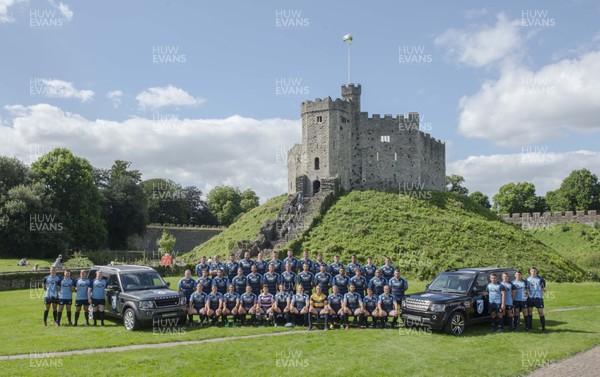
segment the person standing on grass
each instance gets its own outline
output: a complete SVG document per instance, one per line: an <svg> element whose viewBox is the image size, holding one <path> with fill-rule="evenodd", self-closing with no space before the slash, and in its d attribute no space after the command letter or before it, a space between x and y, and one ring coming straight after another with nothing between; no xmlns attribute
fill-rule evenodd
<svg viewBox="0 0 600 377"><path fill-rule="evenodd" d="M82 306L84 307L84 316L86 320L86 326L89 326L89 319L87 314L89 310L89 303L87 298L88 290L91 286L91 281L87 278L88 274L87 270L82 270L80 274L80 278L76 282L76 287L75 310L76 308L74 326L77 326Z"/></svg>
<svg viewBox="0 0 600 377"><path fill-rule="evenodd" d="M397 268L394 272L394 277L389 280L388 284L391 288L391 292L394 297L399 304L401 302L405 294L406 290L408 290L408 281L400 276L400 272Z"/></svg>
<svg viewBox="0 0 600 377"><path fill-rule="evenodd" d="M253 262L256 267L257 271L258 274L262 276L263 275L267 272L268 268L268 262L264 260L263 252L259 252L257 255L257 260Z"/></svg>
<svg viewBox="0 0 600 377"><path fill-rule="evenodd" d="M327 267L328 266L324 263L320 265L320 272L316 273L314 277L314 285L317 286L317 285L321 287L321 292L327 296L329 294L329 290L331 283L332 278L331 274L326 271Z"/></svg>
<svg viewBox="0 0 600 377"><path fill-rule="evenodd" d="M92 286L88 288L88 301L91 305L93 309L93 325L97 327L97 319L100 319L101 323L101 326L104 326L104 318L105 296L105 291L107 286L107 282L102 277L102 271L97 271L95 280L92 282Z"/></svg>
<svg viewBox="0 0 600 377"><path fill-rule="evenodd" d="M527 279L527 288L529 300L528 303L528 315L529 327L525 329L528 330L532 328L533 308L537 308L541 326L544 334L546 331L544 311L544 302L543 297L546 292L546 280L538 275L538 271L536 267L531 267L530 271L530 275Z"/></svg>
<svg viewBox="0 0 600 377"><path fill-rule="evenodd" d="M201 328L203 320L204 322L206 311L205 307L206 305L207 297L206 293L204 293L202 285L198 284L196 287L196 291L190 296L188 312L189 322L189 327L193 326L193 315L199 315L198 324Z"/></svg>
<svg viewBox="0 0 600 377"><path fill-rule="evenodd" d="M229 282L228 278L224 276L224 272L222 268L217 269L217 276L212 279L212 285L213 287L217 287L217 291L222 295L226 293L227 291L227 287L229 286ZM212 293L212 289L211 287L211 291Z"/></svg>
<svg viewBox="0 0 600 377"><path fill-rule="evenodd" d="M286 292L291 293L293 292L297 278L296 280L296 274L293 270L293 266L291 263L287 262L285 265L285 270L281 275L281 279L280 281L284 284Z"/></svg>
<svg viewBox="0 0 600 377"><path fill-rule="evenodd" d="M310 264L308 263L304 263L303 266L303 271L297 274L296 280L297 279L296 283L301 284L302 284L305 292L309 295L311 295L314 282L314 276L312 272L310 272Z"/></svg>
<svg viewBox="0 0 600 377"><path fill-rule="evenodd" d="M210 265L208 264L206 256L202 256L200 262L196 265L195 270L197 276L200 277L202 276L202 271L207 270L205 271L210 271Z"/></svg>
<svg viewBox="0 0 600 377"><path fill-rule="evenodd" d="M283 269L283 262L279 259L278 258L278 253L277 251L273 251L272 254L273 259L269 262L270 265L274 265L274 272L280 275Z"/></svg>
<svg viewBox="0 0 600 377"><path fill-rule="evenodd" d="M279 274L275 272L275 268L274 264L269 264L268 266L269 270L263 275L262 280L262 284L267 284L269 288L270 293L275 295L277 292L278 287L280 283L280 276Z"/></svg>
<svg viewBox="0 0 600 377"><path fill-rule="evenodd" d="M350 283L350 277L345 273L345 269L346 268L343 267L339 268L339 274L335 275L332 279L331 284L333 287L334 285L338 287L339 292L342 296L348 292L348 287Z"/></svg>
<svg viewBox="0 0 600 377"><path fill-rule="evenodd" d="M68 268L67 270L65 270L63 279L61 279L60 284L60 295L58 305L58 317L57 322L59 326L60 326L63 309L66 307L68 323L68 325L72 325L72 319L71 312L73 293L75 290L75 281L71 277L71 272Z"/></svg>
<svg viewBox="0 0 600 377"><path fill-rule="evenodd" d="M251 286L252 288L253 293L257 296L261 294L262 283L263 277L259 274L257 272L257 267L254 263L251 267L251 273L246 276L247 280L247 284Z"/></svg>
<svg viewBox="0 0 600 377"><path fill-rule="evenodd" d="M513 316L514 323L513 325L516 330L520 322L520 313L523 312L524 321L526 328L529 328L528 317L527 289L527 282L524 280L522 280L522 275L521 271L516 271L515 278L512 283L515 288L515 296L513 301L514 311L514 318Z"/></svg>
<svg viewBox="0 0 600 377"><path fill-rule="evenodd" d="M233 318L233 327L237 326L238 307L240 303L239 299L239 295L236 293L234 284L230 284L227 292L223 297L222 320L228 328L231 324L226 317L231 314Z"/></svg>
<svg viewBox="0 0 600 377"><path fill-rule="evenodd" d="M239 261L239 267L241 267L244 273L244 276L248 276L252 271L252 266L254 265L254 261L250 258L250 253L249 251L245 251L244 256L244 258Z"/></svg>
<svg viewBox="0 0 600 377"><path fill-rule="evenodd" d="M50 307L52 304L53 313L53 317L55 326L58 326L57 317L57 306L59 298L58 290L61 278L56 275L56 267L52 266L50 269L50 274L44 278L42 283L42 287L45 291L44 300L45 309L43 318L44 322L44 326L47 326L47 319Z"/></svg>
<svg viewBox="0 0 600 377"><path fill-rule="evenodd" d="M362 298L365 294L365 290L368 285L367 279L362 275L362 271L359 267L354 269L354 276L352 276L350 280L350 284L354 285L356 293L360 295L362 300Z"/></svg>
<svg viewBox="0 0 600 377"><path fill-rule="evenodd" d="M290 264L292 272L297 273L299 268L298 264L298 260L294 257L293 252L290 248L287 252L287 256L283 261L284 267L286 264Z"/></svg>
<svg viewBox="0 0 600 377"><path fill-rule="evenodd" d="M491 316L491 330L492 332L496 331L501 332L503 331L503 313L506 308L505 304L506 300L506 289L502 284L498 283L496 274L493 272L490 276L490 283L487 284L486 290L488 294L489 311Z"/></svg>
<svg viewBox="0 0 600 377"><path fill-rule="evenodd" d="M383 294L383 290L385 285L387 285L387 281L384 277L380 276L382 275L381 270L377 270L375 271L375 275L369 282L367 286L373 290L373 294L378 297L379 295Z"/></svg>
<svg viewBox="0 0 600 377"><path fill-rule="evenodd" d="M357 268L361 270L362 273L362 266L358 263L356 254L351 256L351 261L346 267L347 270L349 275L353 277Z"/></svg>
<svg viewBox="0 0 600 377"><path fill-rule="evenodd" d="M385 257L385 262L383 266L381 266L380 270L382 274L382 275L388 282L394 275L395 268L391 263L391 258L389 257Z"/></svg>
<svg viewBox="0 0 600 377"><path fill-rule="evenodd" d="M505 287L505 308L503 312L503 316L506 321L507 319L510 331L514 331L516 327L514 325L513 317L514 315L513 310L514 306L513 301L516 294L516 287L509 280L509 276L505 271L502 275L502 280L501 284Z"/></svg>
<svg viewBox="0 0 600 377"><path fill-rule="evenodd" d="M190 301L190 297L196 288L197 283L196 282L191 276L191 270L187 269L184 274L184 278L181 279L178 284L178 290L183 293L186 299L186 304Z"/></svg>
<svg viewBox="0 0 600 377"><path fill-rule="evenodd" d="M212 280L207 269L203 269L201 272L202 276L201 276L197 279L196 284L202 286L202 290L205 294L209 294L211 291L212 284Z"/></svg>
<svg viewBox="0 0 600 377"><path fill-rule="evenodd" d="M232 279L236 276L238 268L239 268L239 264L236 260L235 254L232 253L228 262L226 263L225 264L225 268L226 274L229 280L232 281Z"/></svg>
<svg viewBox="0 0 600 377"><path fill-rule="evenodd" d="M339 274L339 270L344 267L343 263L340 262L340 257L339 255L335 255L334 258L334 262L333 262L329 265L330 271L329 271L332 276L335 276Z"/></svg>
<svg viewBox="0 0 600 377"><path fill-rule="evenodd" d="M368 282L369 281L375 276L375 273L378 269L378 267L372 263L373 259L370 255L367 259L367 264L366 264L362 267L366 278Z"/></svg>

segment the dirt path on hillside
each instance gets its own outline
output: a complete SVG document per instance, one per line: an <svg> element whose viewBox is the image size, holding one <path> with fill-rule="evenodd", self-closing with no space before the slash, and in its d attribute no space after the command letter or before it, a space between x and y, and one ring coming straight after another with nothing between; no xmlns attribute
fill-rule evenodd
<svg viewBox="0 0 600 377"><path fill-rule="evenodd" d="M599 375L598 366L598 361L600 358L600 346L597 346L591 349L562 360L556 363L552 363L537 370L528 375L528 377L548 377L565 376L588 377L594 377Z"/></svg>

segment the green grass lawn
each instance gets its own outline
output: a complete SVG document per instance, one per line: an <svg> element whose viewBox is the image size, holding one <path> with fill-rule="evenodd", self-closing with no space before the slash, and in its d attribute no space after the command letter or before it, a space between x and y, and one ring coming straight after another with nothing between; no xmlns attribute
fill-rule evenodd
<svg viewBox="0 0 600 377"><path fill-rule="evenodd" d="M0 272L12 271L16 271L21 272L30 271L33 267L35 263L38 263L40 269L45 268L49 268L54 261L43 260L35 259L27 259L31 266L18 266L20 259L18 259L0 259Z"/></svg>
<svg viewBox="0 0 600 377"><path fill-rule="evenodd" d="M148 349L106 354L83 355L52 357L43 361L28 359L0 361L0 367L12 375L61 375L85 368L87 375L154 375L231 375L243 371L244 375L300 375L320 370L322 375L493 375L497 376L520 375L542 364L551 362L600 344L600 307L566 311L550 312L546 315L549 332L489 334L487 325L472 326L462 337L452 337L440 333L405 329L332 331L296 334L273 338L243 339L189 346L179 346L157 350ZM0 355L23 354L46 354L58 351L137 344L195 340L285 331L290 331L282 328L225 328L194 329L174 334L155 334L151 329L135 332L127 332L121 324L111 322L104 328L42 327L41 322L43 306L36 292L24 290L0 293L0 324L3 339L8 340L0 344ZM600 300L600 283L549 283L546 301L547 310L599 304ZM425 283L411 282L411 292L422 289ZM533 323L539 327L537 317Z"/></svg>

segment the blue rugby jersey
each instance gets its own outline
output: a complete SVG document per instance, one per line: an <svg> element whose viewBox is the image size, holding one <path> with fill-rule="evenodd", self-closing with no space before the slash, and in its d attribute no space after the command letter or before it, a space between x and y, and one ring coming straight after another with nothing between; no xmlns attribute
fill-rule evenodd
<svg viewBox="0 0 600 377"><path fill-rule="evenodd" d="M196 281L197 286L198 285L202 285L202 290L205 294L209 294L211 291L212 283L212 279L209 277L204 277L200 276Z"/></svg>
<svg viewBox="0 0 600 377"><path fill-rule="evenodd" d="M303 271L299 273L298 272L296 280L297 283L302 285L305 292L307 292L307 293L312 291L312 286L314 279L314 275L310 272L305 272Z"/></svg>
<svg viewBox="0 0 600 377"><path fill-rule="evenodd" d="M223 297L223 302L224 300L227 310L231 310L235 308L239 299L239 295L236 293L227 292Z"/></svg>
<svg viewBox="0 0 600 377"><path fill-rule="evenodd" d="M296 272L298 268L298 261L295 257L291 256L293 257L288 257L283 260L283 263L282 270L285 270L285 266L287 263L291 264L291 270L292 272Z"/></svg>
<svg viewBox="0 0 600 377"><path fill-rule="evenodd" d="M363 302L366 310L372 313L376 308L378 303L378 297L374 295L368 296L370 295L366 295L363 299Z"/></svg>
<svg viewBox="0 0 600 377"><path fill-rule="evenodd" d="M207 294L202 291L201 292L195 291L190 297L190 301L192 304L194 308L202 308L205 306L207 299Z"/></svg>
<svg viewBox="0 0 600 377"><path fill-rule="evenodd" d="M400 278L392 277L388 282L388 284L391 288L391 290L392 296L393 294L397 301L400 301L404 295L406 290L408 290L408 283L405 279L401 277Z"/></svg>
<svg viewBox="0 0 600 377"><path fill-rule="evenodd" d="M257 260L255 261L254 262L254 266L255 265L257 269L257 273L261 275L261 276L268 271L268 262L264 260Z"/></svg>
<svg viewBox="0 0 600 377"><path fill-rule="evenodd" d="M363 276L359 276L354 276L350 279L350 283L355 285L355 292L359 294L360 294L361 297L365 295L366 289L368 285L367 279Z"/></svg>
<svg viewBox="0 0 600 377"><path fill-rule="evenodd" d="M389 266L383 265L380 269L381 272L383 277L387 280L389 280L394 276L395 268L395 267L390 264Z"/></svg>
<svg viewBox="0 0 600 377"><path fill-rule="evenodd" d="M347 265L346 270L347 268L347 274L351 276L355 276L355 271L357 268L360 269L361 273L363 272L362 267L358 262L355 263L351 262Z"/></svg>
<svg viewBox="0 0 600 377"><path fill-rule="evenodd" d="M291 299L291 295L286 292L277 292L274 296L277 303L277 306L281 309L285 308L289 302L287 301Z"/></svg>
<svg viewBox="0 0 600 377"><path fill-rule="evenodd" d="M185 297L189 299L189 298L196 288L196 284L197 284L195 280L191 278L187 279L186 278L182 278L179 282L178 284L178 288L182 291Z"/></svg>
<svg viewBox="0 0 600 377"><path fill-rule="evenodd" d="M315 284L316 285L320 286L323 294L328 295L329 289L331 284L332 276L328 273L327 272L323 273L319 272L314 276L314 280Z"/></svg>
<svg viewBox="0 0 600 377"><path fill-rule="evenodd" d="M508 283L501 282L505 289L505 305L510 306L514 305L513 304L512 291L516 291L516 287L511 283L513 282L506 282Z"/></svg>
<svg viewBox="0 0 600 377"><path fill-rule="evenodd" d="M215 293L211 292L211 293L207 295L207 302L209 303L209 307L211 310L215 310L219 308L220 301L222 301L223 297L221 293L217 292Z"/></svg>
<svg viewBox="0 0 600 377"><path fill-rule="evenodd" d="M75 286L75 281L71 278L62 278L60 282L60 298L64 300L72 300L73 293L71 288Z"/></svg>
<svg viewBox="0 0 600 377"><path fill-rule="evenodd" d="M199 262L201 263L198 263L195 268L195 272L198 277L201 277L202 275L202 271L205 270L206 270L210 272L210 267L208 264Z"/></svg>
<svg viewBox="0 0 600 377"><path fill-rule="evenodd" d="M308 295L303 293L304 294L302 294L297 293L292 296L291 301L293 306L298 310L300 310L307 306L309 302L309 297Z"/></svg>
<svg viewBox="0 0 600 377"><path fill-rule="evenodd" d="M376 296L383 294L383 289L386 284L387 284L387 280L385 278L376 276L370 280L368 286L369 287L373 290L373 294Z"/></svg>
<svg viewBox="0 0 600 377"><path fill-rule="evenodd" d="M107 284L106 280L103 279L99 281L100 280L95 279L92 283L92 289L91 298L99 300L100 299L105 299L105 291Z"/></svg>
<svg viewBox="0 0 600 377"><path fill-rule="evenodd" d="M284 285L285 290L289 292L294 291L294 287L296 280L296 275L294 272L290 272L284 271L281 275L281 281Z"/></svg>
<svg viewBox="0 0 600 377"><path fill-rule="evenodd" d="M354 310L358 309L360 306L361 299L361 295L355 292L349 292L345 294L343 299L349 309Z"/></svg>
<svg viewBox="0 0 600 377"><path fill-rule="evenodd" d="M274 294L277 292L277 287L281 279L279 274L275 272L267 272L263 275L262 280L262 284L267 284L269 292L269 293Z"/></svg>
<svg viewBox="0 0 600 377"><path fill-rule="evenodd" d="M260 294L263 277L257 273L251 273L247 275L247 284L251 286L252 288L253 293L258 294Z"/></svg>
<svg viewBox="0 0 600 377"><path fill-rule="evenodd" d="M348 275L343 275L338 274L332 278L331 285L337 285L339 290L339 294L343 295L348 292L348 287L350 283L350 279Z"/></svg>
<svg viewBox="0 0 600 377"><path fill-rule="evenodd" d="M43 279L43 281L46 287L45 298L58 298L59 292L59 286L61 279L60 277L56 275L53 278L50 274Z"/></svg>
<svg viewBox="0 0 600 377"><path fill-rule="evenodd" d="M242 307L246 309L246 310L254 306L257 301L257 296L253 293L245 293L241 295L240 296L240 302L242 303Z"/></svg>
<svg viewBox="0 0 600 377"><path fill-rule="evenodd" d="M529 293L529 297L532 298L543 298L543 291L546 287L546 280L539 276L536 276L536 278L529 276L526 281L527 281L527 286Z"/></svg>
<svg viewBox="0 0 600 377"><path fill-rule="evenodd" d="M282 261L278 259L276 260L274 259L269 262L269 264L274 264L274 272L278 273L279 274L284 270Z"/></svg>
<svg viewBox="0 0 600 377"><path fill-rule="evenodd" d="M90 279L86 278L85 279L79 278L76 282L76 300L86 300L87 302L88 296L87 298L88 289L91 285L91 283Z"/></svg>
<svg viewBox="0 0 600 377"><path fill-rule="evenodd" d="M336 312L340 310L342 305L343 297L344 296L339 293L335 294L336 293L332 293L332 294L328 296L327 300L330 307Z"/></svg>
<svg viewBox="0 0 600 377"><path fill-rule="evenodd" d="M230 261L225 264L225 272L228 278L231 280L236 276L237 276L239 264L237 261Z"/></svg>
<svg viewBox="0 0 600 377"><path fill-rule="evenodd" d="M488 293L488 302L490 303L501 304L502 302L502 296L501 292L506 291L504 286L499 283L494 284L492 283L488 283L486 289Z"/></svg>
<svg viewBox="0 0 600 377"><path fill-rule="evenodd" d="M334 276L339 274L339 270L340 268L344 268L344 264L340 262L334 262L329 265L330 270L329 272Z"/></svg>
<svg viewBox="0 0 600 377"><path fill-rule="evenodd" d="M248 285L247 278L243 275L237 275L237 276L233 278L232 283L234 285L236 292L240 295L246 292L246 286Z"/></svg>
<svg viewBox="0 0 600 377"><path fill-rule="evenodd" d="M212 286L217 286L217 291L221 294L223 294L227 292L227 288L229 284L229 279L226 277L219 277L217 276L212 279Z"/></svg>
<svg viewBox="0 0 600 377"><path fill-rule="evenodd" d="M525 302L527 299L527 282L524 280L519 280L518 282L515 278L515 280L511 281L516 290L516 294L514 298L514 301L518 301Z"/></svg>
<svg viewBox="0 0 600 377"><path fill-rule="evenodd" d="M381 307L384 311L388 312L394 309L394 304L397 304L397 300L395 298L392 294L388 294L382 293L378 298L378 302L381 303Z"/></svg>
<svg viewBox="0 0 600 377"><path fill-rule="evenodd" d="M370 281L374 276L375 278L375 273L378 269L378 267L376 265L372 264L365 264L367 265L363 266L363 271L367 280L368 281Z"/></svg>
<svg viewBox="0 0 600 377"><path fill-rule="evenodd" d="M239 260L239 267L242 268L243 272L244 275L247 276L251 273L251 268L254 263L251 259L244 259L246 258Z"/></svg>

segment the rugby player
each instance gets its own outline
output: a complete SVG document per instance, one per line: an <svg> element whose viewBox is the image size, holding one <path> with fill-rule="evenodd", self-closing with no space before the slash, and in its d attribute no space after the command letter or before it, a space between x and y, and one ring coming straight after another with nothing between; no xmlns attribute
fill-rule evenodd
<svg viewBox="0 0 600 377"><path fill-rule="evenodd" d="M295 273L297 273L298 268L299 268L298 264L298 260L293 256L293 252L290 248L287 252L287 256L283 261L284 266L289 263L291 266L291 271Z"/></svg>
<svg viewBox="0 0 600 377"><path fill-rule="evenodd" d="M516 291L515 296L513 301L514 311L514 318L513 316L514 323L514 327L516 330L520 322L520 313L523 312L524 322L527 328L528 326L528 317L527 294L527 282L524 280L522 280L522 275L521 271L516 271L515 278L512 283Z"/></svg>
<svg viewBox="0 0 600 377"><path fill-rule="evenodd" d="M267 317L267 325L270 326L273 320L273 307L276 302L274 296L268 292L268 285L264 284L262 293L258 297L258 305L257 312L259 320L259 328L263 323L263 316L266 315Z"/></svg>
<svg viewBox="0 0 600 377"><path fill-rule="evenodd" d="M238 308L240 304L239 295L235 292L235 288L233 284L230 284L227 292L223 297L222 318L222 322L224 322L226 327L229 327L231 324L227 319L228 314L233 316L233 326L236 327L237 325Z"/></svg>
<svg viewBox="0 0 600 377"><path fill-rule="evenodd" d="M392 327L396 326L398 317L397 302L394 296L390 292L390 286L385 284L384 289L384 293L378 297L378 302L376 312L376 316L379 321L381 321L380 326L382 329L387 323L388 316L393 318Z"/></svg>
<svg viewBox="0 0 600 377"><path fill-rule="evenodd" d="M221 312L222 302L222 294L218 292L218 286L214 283L210 294L208 294L206 298L205 311L207 318L212 318L211 326L217 324L218 317L221 315L222 311ZM219 271L223 272L221 269Z"/></svg>
<svg viewBox="0 0 600 377"><path fill-rule="evenodd" d="M325 308L325 304L327 301L327 296L321 292L321 287L317 285L316 288L316 292L310 296L309 306L308 325L308 329L309 331L313 329L312 324L312 318L311 314L318 316L325 315L329 312ZM324 329L325 331L327 328L327 324L326 322Z"/></svg>
<svg viewBox="0 0 600 377"><path fill-rule="evenodd" d="M64 272L64 277L60 281L60 291L58 305L58 317L57 322L60 327L61 321L62 313L65 306L66 306L68 325L72 325L71 316L71 312L73 292L75 291L75 281L71 277L71 271L67 268Z"/></svg>
<svg viewBox="0 0 600 377"><path fill-rule="evenodd" d="M315 275L314 278L314 282L315 286L320 286L323 294L328 295L329 293L329 288L331 283L332 277L327 271L326 272L327 267L324 263L320 265L320 272Z"/></svg>
<svg viewBox="0 0 600 377"><path fill-rule="evenodd" d="M235 287L236 292L239 295L243 294L246 290L246 286L248 285L247 280L248 279L244 276L242 268L238 268L238 274L237 276L233 278L232 283Z"/></svg>
<svg viewBox="0 0 600 377"><path fill-rule="evenodd" d="M229 261L224 265L227 276L230 281L234 280L233 279L236 275L238 271L239 265L240 264L236 261L235 254L231 253Z"/></svg>
<svg viewBox="0 0 600 377"><path fill-rule="evenodd" d="M241 267L244 273L244 276L248 276L252 271L252 266L254 265L254 261L250 259L250 253L251 252L247 251L244 254L244 258L239 261L239 267Z"/></svg>
<svg viewBox="0 0 600 377"><path fill-rule="evenodd" d="M89 326L89 319L87 315L89 308L89 304L87 299L87 295L88 289L91 285L91 281L87 278L88 274L87 270L82 270L80 274L80 278L76 282L76 289L75 310L76 308L74 326L77 326L82 306L84 307L84 316L86 320L86 326Z"/></svg>
<svg viewBox="0 0 600 377"><path fill-rule="evenodd" d="M309 258L309 252L308 250L304 250L302 259L298 260L298 266L297 264L298 269L303 269L305 263L307 263L309 266L309 271L312 271L314 262Z"/></svg>
<svg viewBox="0 0 600 377"><path fill-rule="evenodd" d="M348 330L349 326L349 322L348 319L350 315L354 315L353 323L356 324L357 318L362 313L361 309L361 305L362 299L361 295L355 291L355 286L352 282L349 287L349 292L344 295L342 303L342 321L345 325L345 329Z"/></svg>
<svg viewBox="0 0 600 377"><path fill-rule="evenodd" d="M201 259L201 261L197 264L195 268L195 272L198 277L200 277L202 276L202 272L203 270L210 271L210 267L208 263L207 264L207 260L206 256L202 256Z"/></svg>
<svg viewBox="0 0 600 377"><path fill-rule="evenodd" d="M251 314L251 323L255 323L255 318L257 306L257 297L252 291L252 287L248 285L244 294L240 295L240 306L238 307L238 311L241 321L242 325L246 326L246 316Z"/></svg>
<svg viewBox="0 0 600 377"><path fill-rule="evenodd" d="M527 288L529 300L528 301L528 318L529 326L526 330L532 329L533 307L537 308L541 326L542 326L542 332L546 332L544 309L544 302L543 297L546 292L546 280L538 275L538 271L536 267L531 267L530 272L530 276L526 279L527 283Z"/></svg>
<svg viewBox="0 0 600 377"><path fill-rule="evenodd" d="M226 293L227 292L227 288L229 285L229 281L227 277L223 276L224 271L222 267L217 270L217 276L212 279L212 287L217 287L217 290L221 295ZM212 293L212 289L211 287L211 291Z"/></svg>
<svg viewBox="0 0 600 377"><path fill-rule="evenodd" d="M257 260L253 262L255 266L256 265L258 274L263 275L267 272L268 268L268 262L264 260L263 253L259 252L257 256Z"/></svg>
<svg viewBox="0 0 600 377"><path fill-rule="evenodd" d="M296 279L296 273L292 271L293 267L291 263L286 263L285 266L285 270L281 275L281 282L284 284L286 292L291 293L292 293L295 285Z"/></svg>
<svg viewBox="0 0 600 377"><path fill-rule="evenodd" d="M388 282L388 284L391 288L391 292L394 297L399 304L405 295L405 291L408 290L408 281L400 276L400 272L397 268L394 272L394 276Z"/></svg>
<svg viewBox="0 0 600 377"><path fill-rule="evenodd" d="M310 322L310 300L309 296L304 293L302 285L298 284L296 292L291 298L291 303L290 312L295 315L295 324L299 326L302 320L304 326L308 326Z"/></svg>
<svg viewBox="0 0 600 377"><path fill-rule="evenodd" d="M383 294L384 286L387 285L387 280L381 276L382 274L380 270L376 270L375 275L368 283L368 287L373 289L373 294L378 297L379 295Z"/></svg>
<svg viewBox="0 0 600 377"><path fill-rule="evenodd" d="M339 274L335 275L332 279L331 284L333 287L334 285L338 287L339 292L342 296L346 293L348 292L348 287L350 283L350 278L349 276L345 274L345 268L340 266L339 270Z"/></svg>
<svg viewBox="0 0 600 377"><path fill-rule="evenodd" d="M273 305L273 309L274 315L276 314L275 322L275 326L277 326L277 320L283 317L286 323L290 322L291 302L291 295L285 291L285 287L281 282L278 286L279 290L274 296L275 300L275 304Z"/></svg>
<svg viewBox="0 0 600 377"><path fill-rule="evenodd" d="M45 292L44 298L44 302L45 308L43 319L44 319L44 326L47 326L47 319L50 307L52 304L53 313L53 317L55 326L58 326L57 317L57 306L59 299L59 291L60 278L56 274L56 267L52 266L50 269L50 274L43 279L42 283L42 287Z"/></svg>
<svg viewBox="0 0 600 377"><path fill-rule="evenodd" d="M357 262L357 257L356 255L352 255L351 257L351 261L346 267L347 270L349 275L354 275L357 268L362 270L362 266Z"/></svg>
<svg viewBox="0 0 600 377"><path fill-rule="evenodd" d="M246 276L247 280L247 284L251 286L252 288L253 293L258 296L261 292L261 289L263 277L259 274L257 272L257 267L254 263L251 267L251 273Z"/></svg>
<svg viewBox="0 0 600 377"><path fill-rule="evenodd" d="M330 328L333 328L334 321L338 323L345 311L342 308L342 304L344 297L340 292L337 285L332 285L332 293L327 297L327 301L325 307L325 329L326 331L330 324Z"/></svg>
<svg viewBox="0 0 600 377"><path fill-rule="evenodd" d="M367 259L367 264L363 265L363 270L366 278L368 282L369 281L375 276L375 273L378 269L378 267L372 263L373 259L370 255Z"/></svg>
<svg viewBox="0 0 600 377"><path fill-rule="evenodd" d="M491 331L493 332L497 330L501 332L503 328L503 322L502 317L505 309L506 295L505 287L497 282L497 275L493 272L490 276L490 283L487 284L486 290L488 294L489 309L491 317Z"/></svg>
<svg viewBox="0 0 600 377"><path fill-rule="evenodd" d="M362 271L361 268L357 268L353 271L355 275L350 279L350 284L353 284L355 287L355 291L361 296L361 300L363 296L364 297L366 287L368 286L368 282L366 278L362 275Z"/></svg>
<svg viewBox="0 0 600 377"><path fill-rule="evenodd" d="M262 280L262 284L264 284L268 285L269 293L274 294L278 293L277 292L277 288L279 284L281 279L279 274L275 272L275 265L273 264L269 264L268 266L269 270L263 275Z"/></svg>
<svg viewBox="0 0 600 377"><path fill-rule="evenodd" d="M93 325L97 327L97 319L100 319L101 323L101 326L104 326L104 318L105 296L105 292L107 284L106 280L102 278L102 271L97 271L96 276L92 284L88 289L88 302L91 304L93 312Z"/></svg>
<svg viewBox="0 0 600 377"><path fill-rule="evenodd" d="M216 255L215 255L213 259L212 263L210 266L210 273L211 277L215 277L217 274L219 269L223 269L224 271L225 265L220 261L220 256Z"/></svg>
<svg viewBox="0 0 600 377"><path fill-rule="evenodd" d="M321 253L320 252L317 256L317 258L313 263L312 271L315 275L321 271L320 265L325 265L325 271L328 272L329 270L329 266L325 262L323 259L323 254Z"/></svg>
<svg viewBox="0 0 600 377"><path fill-rule="evenodd" d="M191 295L194 291L196 288L196 282L191 276L191 272L188 268L184 273L184 278L181 279L178 284L178 291L182 292L184 295L186 299L186 304L188 303Z"/></svg>
<svg viewBox="0 0 600 377"><path fill-rule="evenodd" d="M278 253L277 251L273 251L272 253L273 259L268 263L274 265L274 272L278 273L276 274L281 274L281 273L283 270L283 263L282 261L278 259Z"/></svg>
<svg viewBox="0 0 600 377"><path fill-rule="evenodd" d="M296 283L302 284L305 292L309 295L312 295L312 289L314 281L314 276L312 272L310 272L310 264L308 263L304 263L303 266L303 271L297 274L297 279Z"/></svg>
<svg viewBox="0 0 600 377"><path fill-rule="evenodd" d="M339 255L335 255L334 258L334 262L333 262L329 265L330 269L330 273L334 276L338 275L339 273L340 268L344 268L344 266L340 261L340 257Z"/></svg>
<svg viewBox="0 0 600 377"><path fill-rule="evenodd" d="M206 317L206 310L207 294L203 290L203 286L199 284L196 287L196 291L190 296L188 312L189 324L190 327L193 326L193 315L199 315L198 324L202 328L202 324Z"/></svg>
<svg viewBox="0 0 600 377"><path fill-rule="evenodd" d="M367 295L363 298L362 303L360 316L359 316L362 327L367 327L367 317L370 316L372 320L372 327L376 327L376 314L378 302L378 296L373 295L373 290L370 286L367 289Z"/></svg>
<svg viewBox="0 0 600 377"><path fill-rule="evenodd" d="M202 290L205 294L209 294L211 292L212 288L212 280L207 269L202 269L201 272L202 276L201 276L197 279L196 284L201 286Z"/></svg>
<svg viewBox="0 0 600 377"><path fill-rule="evenodd" d="M380 271L381 271L383 277L388 281L394 276L395 267L391 265L391 258L389 257L385 257L385 261L384 265L380 267Z"/></svg>
<svg viewBox="0 0 600 377"><path fill-rule="evenodd" d="M508 320L508 323L510 331L514 331L515 329L513 319L513 300L515 296L516 292L516 288L509 280L509 276L505 271L502 275L502 280L501 284L505 287L505 308L503 312L504 321Z"/></svg>

